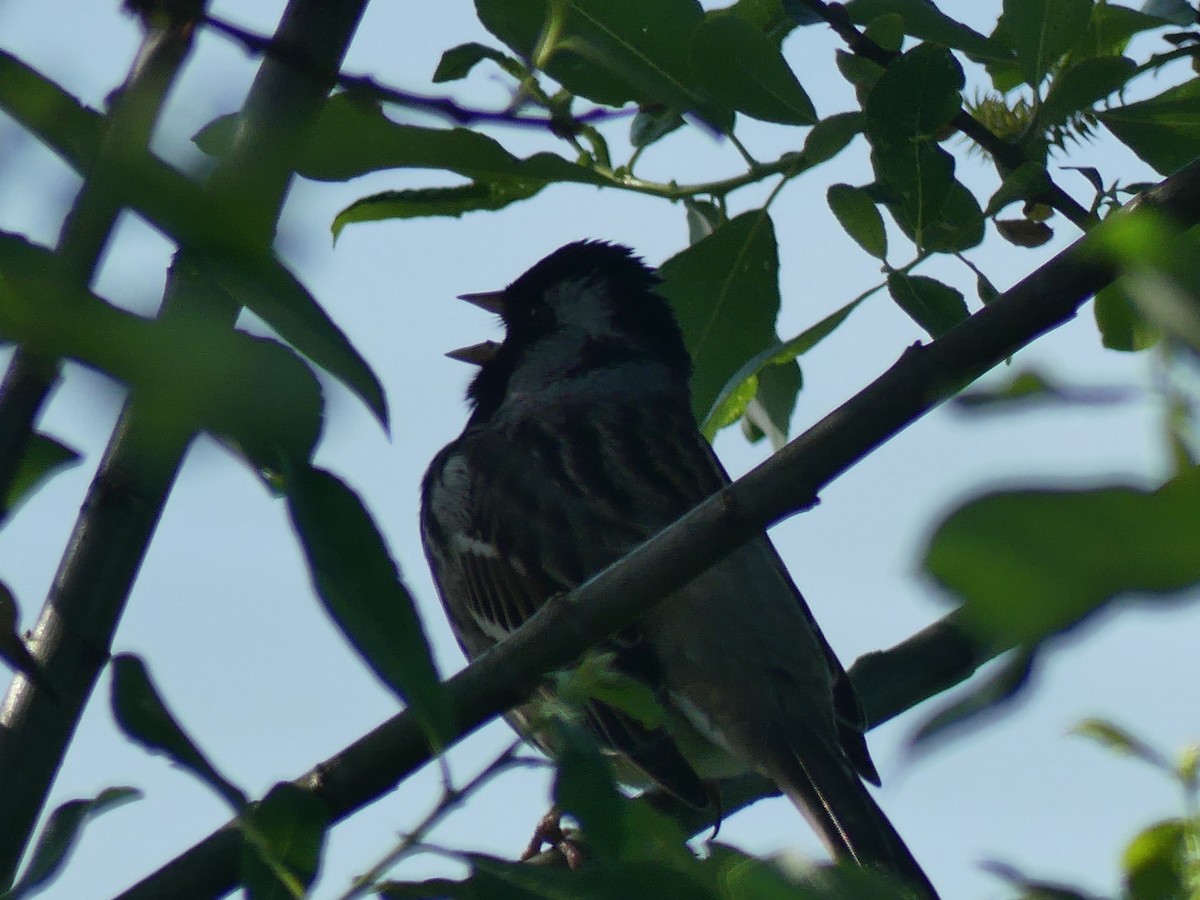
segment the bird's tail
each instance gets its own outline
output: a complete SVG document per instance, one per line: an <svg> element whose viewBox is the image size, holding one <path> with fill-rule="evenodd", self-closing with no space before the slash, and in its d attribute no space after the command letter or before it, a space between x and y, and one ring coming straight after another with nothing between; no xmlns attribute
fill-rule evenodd
<svg viewBox="0 0 1200 900"><path fill-rule="evenodd" d="M834 858L847 860L864 867L879 870L901 881L915 900L938 900L937 892L887 817L875 802L860 778L836 750L790 758L776 778L781 788L813 826Z"/></svg>

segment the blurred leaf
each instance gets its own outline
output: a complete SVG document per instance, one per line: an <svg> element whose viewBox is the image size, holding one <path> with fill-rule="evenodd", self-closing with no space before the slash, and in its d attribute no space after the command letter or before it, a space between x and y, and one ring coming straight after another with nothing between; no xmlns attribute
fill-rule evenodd
<svg viewBox="0 0 1200 900"><path fill-rule="evenodd" d="M810 125L816 122L816 113L811 101L776 46L758 29L740 16L724 11L717 11L707 15L693 31L691 49L692 65L704 90L719 102L760 120L785 124Z"/></svg>
<svg viewBox="0 0 1200 900"><path fill-rule="evenodd" d="M235 265L211 256L201 259L200 268L236 302L257 315L284 340L322 369L340 381L361 399L386 431L388 427L388 411L384 390L375 373L303 284L285 267L272 257L265 257L251 270L245 264Z"/></svg>
<svg viewBox="0 0 1200 900"><path fill-rule="evenodd" d="M1055 76L1038 113L1038 122L1044 128L1065 125L1069 118L1081 111L1090 110L1095 104L1123 88L1136 69L1135 62L1123 56L1108 56L1083 60L1067 68Z"/></svg>
<svg viewBox="0 0 1200 900"><path fill-rule="evenodd" d="M1070 734L1086 738L1114 752L1139 759L1161 770L1172 773L1173 767L1169 761L1154 749L1128 731L1106 720L1095 718L1089 718L1078 723L1069 730Z"/></svg>
<svg viewBox="0 0 1200 900"><path fill-rule="evenodd" d="M972 684L965 694L943 706L921 724L911 738L911 745L917 746L965 725L976 724L987 714L993 714L1010 702L1028 685L1033 673L1037 653L1032 649L1020 649L1001 660L981 684Z"/></svg>
<svg viewBox="0 0 1200 900"><path fill-rule="evenodd" d="M1146 319L1131 300L1120 282L1116 282L1099 291L1095 298L1093 311L1103 344L1106 348L1123 351L1142 351L1157 345L1162 337L1161 331Z"/></svg>
<svg viewBox="0 0 1200 900"><path fill-rule="evenodd" d="M923 0L850 0L845 9L856 24L867 25L879 17L889 14L899 14L903 19L906 33L924 41L929 41L964 51L972 56L987 59L1010 59L1013 53L1001 43L984 36L941 12L936 6Z"/></svg>
<svg viewBox="0 0 1200 900"><path fill-rule="evenodd" d="M1164 176L1172 174L1195 158L1200 141L1200 79L1193 78L1150 99L1097 112L1097 117L1116 137L1142 159Z"/></svg>
<svg viewBox="0 0 1200 900"><path fill-rule="evenodd" d="M955 407L973 410L994 411L1025 410L1033 406L1065 403L1094 405L1115 403L1128 399L1131 392L1115 388L1097 388L1077 387L1053 382L1041 373L1034 370L1024 370L1013 373L998 385L967 389L952 400Z"/></svg>
<svg viewBox="0 0 1200 900"><path fill-rule="evenodd" d="M575 871L546 866L531 866L474 854L467 857L474 870L471 880L480 900L608 900L662 900L666 898L685 898L689 900L718 900L721 893L701 881L699 872L684 872L656 860L640 860L636 862L608 865L593 863Z"/></svg>
<svg viewBox="0 0 1200 900"><path fill-rule="evenodd" d="M728 379L750 358L775 341L775 320L779 307L777 246L772 222L764 209L742 214L720 226L715 232L667 260L659 269L664 281L660 290L674 308L694 363L692 382L694 414L701 422Z"/></svg>
<svg viewBox="0 0 1200 900"><path fill-rule="evenodd" d="M498 62L507 72L511 59L500 51L475 42L468 42L446 50L443 54L432 78L433 83L443 83L463 79L480 62L486 59Z"/></svg>
<svg viewBox="0 0 1200 900"><path fill-rule="evenodd" d="M813 165L826 161L839 153L859 134L863 132L863 115L858 112L847 112L832 115L817 122L810 131L805 140L803 151L805 157Z"/></svg>
<svg viewBox="0 0 1200 900"><path fill-rule="evenodd" d="M1051 186L1045 167L1039 163L1025 162L1007 174L1001 185L989 200L986 211L987 216L993 216L1006 206L1014 202L1027 200L1043 193Z"/></svg>
<svg viewBox="0 0 1200 900"><path fill-rule="evenodd" d="M19 610L15 597L6 583L0 580L0 658L17 671L21 672L33 683L53 695L53 691L48 684L41 668L36 659L32 656L19 632Z"/></svg>
<svg viewBox="0 0 1200 900"><path fill-rule="evenodd" d="M387 191L358 199L340 211L334 218L331 228L335 241L345 228L349 224L384 220L440 216L459 217L466 213L483 210L494 211L533 196L543 188L546 184L522 184L514 179L490 182L479 182L453 187Z"/></svg>
<svg viewBox="0 0 1200 900"><path fill-rule="evenodd" d="M59 276L57 256L16 236L0 233L0 338L21 343L47 357L72 357L132 386L147 418L165 434L177 429L205 428L235 443L263 471L278 467L282 458L307 459L315 444L321 429L322 400L318 383L309 368L289 349L273 341L254 338L228 328L227 320L215 314L224 294L193 271L173 270L180 296L194 296L195 302L181 303L156 320L148 320L117 309Z"/></svg>
<svg viewBox="0 0 1200 900"><path fill-rule="evenodd" d="M303 897L315 879L320 865L326 832L331 822L330 810L320 799L290 783L277 783L263 800L250 807L242 817L241 826L247 837L241 861L241 876L250 900L289 900L293 897Z"/></svg>
<svg viewBox="0 0 1200 900"><path fill-rule="evenodd" d="M572 93L609 106L620 106L631 101L643 106L659 104L680 112L693 112L720 131L727 131L733 122L730 112L706 96L696 83L689 52L693 31L703 20L704 12L696 0L659 0L653 4L635 0L564 0L554 3L543 0L475 0L479 22L517 54L542 69ZM554 16L554 27L546 28ZM553 33L553 41L543 43Z"/></svg>
<svg viewBox="0 0 1200 900"><path fill-rule="evenodd" d="M449 735L449 714L421 623L383 538L359 497L339 479L323 469L307 467L287 471L286 486L289 514L303 547L313 584L330 616L376 675L415 711L431 738L439 743Z"/></svg>
<svg viewBox="0 0 1200 900"><path fill-rule="evenodd" d="M112 681L111 704L114 717L124 733L151 751L164 753L176 764L190 771L221 796L239 813L246 808L247 800L245 794L220 774L205 757L168 710L150 679L142 660L132 654L119 654L111 659Z"/></svg>
<svg viewBox="0 0 1200 900"><path fill-rule="evenodd" d="M861 298L853 301L786 342L774 344L752 357L725 383L703 421L701 430L710 441L720 429L738 420L757 393L758 387L758 374L767 367L794 360L832 333L861 302Z"/></svg>
<svg viewBox="0 0 1200 900"><path fill-rule="evenodd" d="M83 827L92 819L105 812L142 797L142 793L133 787L108 787L91 799L78 799L65 802L52 811L39 834L25 870L9 891L0 894L6 900L18 900L36 893L59 875L70 853L82 836Z"/></svg>
<svg viewBox="0 0 1200 900"><path fill-rule="evenodd" d="M958 290L926 276L909 275L896 271L888 275L887 283L889 292L893 299L911 318L934 338L939 337L970 316L963 295Z"/></svg>
<svg viewBox="0 0 1200 900"><path fill-rule="evenodd" d="M923 557L926 571L964 603L965 622L978 632L1006 644L1030 644L1069 628L1116 597L1128 594L1170 595L1200 582L1200 537L1196 512L1200 507L1200 468L1176 476L1154 492L1122 486L1084 490L1023 490L992 493L962 505L939 525Z"/></svg>
<svg viewBox="0 0 1200 900"><path fill-rule="evenodd" d="M843 228L867 253L882 260L887 257L887 238L883 220L874 202L865 190L844 184L834 184L827 190L827 202Z"/></svg>
<svg viewBox="0 0 1200 900"><path fill-rule="evenodd" d="M1200 242L1189 232L1181 232L1175 224L1149 209L1143 209L1131 216L1124 216L1107 223L1102 235L1102 246L1120 263L1122 274L1119 284L1133 301L1139 312L1165 333L1200 354Z"/></svg>
<svg viewBox="0 0 1200 900"><path fill-rule="evenodd" d="M1124 850L1121 861L1125 877L1125 886L1129 900L1156 900L1191 897L1191 892L1185 878L1187 868L1189 828L1186 822L1176 819L1159 822L1140 832Z"/></svg>
<svg viewBox="0 0 1200 900"><path fill-rule="evenodd" d="M603 860L614 860L619 857L624 839L624 809L627 803L616 787L611 766L602 754L594 738L582 727L570 725L561 719L556 721L557 738L555 759L557 770L553 791L554 801L559 808L576 819L582 828L588 850Z"/></svg>
<svg viewBox="0 0 1200 900"><path fill-rule="evenodd" d="M686 198L684 202L688 227L689 244L694 244L713 233L716 229L727 221L724 213L718 205L709 201Z"/></svg>
<svg viewBox="0 0 1200 900"><path fill-rule="evenodd" d="M937 137L960 110L963 75L961 67L945 48L923 43L897 59L878 80L867 99L866 108L866 130L873 148L872 160L878 179L892 192L906 222L918 247L926 246L925 230L941 218L954 177L954 159L937 145Z"/></svg>
<svg viewBox="0 0 1200 900"><path fill-rule="evenodd" d="M651 145L684 125L685 121L675 110L641 108L630 125L630 142L632 146L639 149Z"/></svg>
<svg viewBox="0 0 1200 900"><path fill-rule="evenodd" d="M1200 745L1193 744L1184 748L1180 753L1175 769L1175 774L1188 790L1196 791L1198 786L1197 782L1200 777Z"/></svg>
<svg viewBox="0 0 1200 900"><path fill-rule="evenodd" d="M860 104L865 106L866 99L873 88L885 71L884 67L877 63L844 50L837 50L836 55L836 63L839 71L848 82L855 87L857 96Z"/></svg>
<svg viewBox="0 0 1200 900"><path fill-rule="evenodd" d="M1003 13L997 30L1015 51L1017 63L1025 82L1036 89L1052 68L1087 28L1092 13L1092 0L1005 0Z"/></svg>
<svg viewBox="0 0 1200 900"><path fill-rule="evenodd" d="M18 122L28 125L36 124L37 133L44 135L51 146L68 147L74 151L75 161L97 149L103 133L103 122L100 116L50 79L46 78L6 51L0 49L0 107Z"/></svg>
<svg viewBox="0 0 1200 900"><path fill-rule="evenodd" d="M82 458L78 452L47 435L35 431L30 435L28 443L18 464L11 485L0 509L0 521L4 520L54 474L77 463Z"/></svg>

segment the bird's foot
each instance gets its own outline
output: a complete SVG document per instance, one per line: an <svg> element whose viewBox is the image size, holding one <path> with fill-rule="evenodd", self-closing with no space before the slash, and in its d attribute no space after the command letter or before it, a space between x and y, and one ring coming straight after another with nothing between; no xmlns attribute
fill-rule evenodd
<svg viewBox="0 0 1200 900"><path fill-rule="evenodd" d="M522 861L526 861L538 855L544 846L548 845L562 854L569 868L573 870L582 867L584 860L583 850L575 836L562 828L562 812L555 805L540 820L526 848L520 857Z"/></svg>

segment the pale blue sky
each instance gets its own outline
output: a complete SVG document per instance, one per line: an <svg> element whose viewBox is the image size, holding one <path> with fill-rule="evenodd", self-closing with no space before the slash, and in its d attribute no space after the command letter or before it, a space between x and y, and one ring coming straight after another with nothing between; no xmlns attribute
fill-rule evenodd
<svg viewBox="0 0 1200 900"><path fill-rule="evenodd" d="M340 185L297 183L285 210L282 253L377 371L387 390L394 424L390 441L351 395L329 382L326 431L318 459L363 493L420 603L444 673L462 665L433 593L416 534L417 485L428 459L462 427L467 369L441 352L495 335L489 316L449 298L502 286L557 245L585 236L621 241L657 264L686 245L683 209L660 201L581 187L555 188L498 214L351 226L332 248L328 228L334 213L356 198L386 188L457 183L443 174L395 171ZM1170 751L1200 737L1190 686L1200 682L1195 644L1200 608L1107 613L1051 656L1018 709L987 728L908 761L903 744L927 709L906 715L869 738L885 784L876 795L947 898L996 898L1012 894L977 865L995 858L1102 893L1116 889L1118 851L1135 830L1180 808L1164 780L1064 733L1084 716L1109 716ZM313 598L283 509L241 464L205 438L192 449L138 581L113 649L141 654L174 711L226 775L254 795L311 767L395 712L394 701L350 653ZM1129 405L970 419L938 410L863 462L825 491L820 507L775 529L773 537L842 660L897 642L949 608L916 573L918 551L941 515L966 496L1000 483L1089 483L1113 477L1148 484L1166 473L1157 404L1146 395ZM110 719L105 677L89 708L53 793L51 805L116 784L134 784L147 796L94 822L50 897L106 897L148 873L228 818L223 804L189 776L123 739ZM13 588L32 624L116 412L120 389L72 365L42 421L43 428L85 453L85 463L50 483L0 534L0 576ZM861 140L833 163L787 189L772 208L782 259L781 335L799 332L880 279L878 265L840 232L823 200L827 183L871 180ZM122 79L140 37L134 22L110 4L0 0L0 44L96 107ZM501 106L507 87L482 68L467 84L433 89L427 82L443 49L468 40L489 41L466 1L374 4L357 36L346 68L408 90L449 90L469 104ZM878 375L921 333L880 294L804 360L805 385L792 428L799 432ZM77 180L0 116L0 227L52 245ZM206 33L174 94L156 146L169 160L195 165L187 137L210 118L237 109L256 64L228 42ZM334 897L392 846L395 834L422 816L438 782L426 772L335 831L316 897ZM505 777L434 834L441 845L514 855L547 803L543 775ZM1080 384L1149 386L1149 360L1101 351L1089 309L1016 359ZM154 309L171 249L157 234L127 215L97 285L109 300L142 312ZM817 840L789 804L769 800L725 823L721 836L757 853L787 849L819 856ZM738 171L732 147L694 134L673 136L644 155L640 175L702 181ZM852 108L849 88L830 73L835 40L815 27L792 35L785 49L822 116ZM1003 290L1077 236L1059 219L1052 245L1021 252L993 238L972 257ZM1099 140L1071 160L1132 181L1153 174L1113 141ZM495 724L452 752L451 767L463 778L511 740L507 728ZM747 122L742 140L763 159L798 145L797 133ZM282 3L221 3L215 13L269 31ZM716 445L731 471L742 473L766 454L731 430ZM996 184L991 168L975 155L959 174L986 195ZM496 133L514 153L552 148L549 138L509 131ZM992 4L953 2L942 5L986 31ZM967 271L940 262L923 269L974 294ZM428 855L402 865L399 877L448 871L445 861ZM1090 189L1075 173L1061 172L1058 181L1085 203ZM733 211L752 208L767 192L756 188L732 196Z"/></svg>

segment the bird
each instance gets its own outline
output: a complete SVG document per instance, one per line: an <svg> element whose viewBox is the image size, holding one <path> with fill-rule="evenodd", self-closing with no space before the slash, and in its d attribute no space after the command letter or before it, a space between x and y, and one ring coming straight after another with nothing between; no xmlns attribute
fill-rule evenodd
<svg viewBox="0 0 1200 900"><path fill-rule="evenodd" d="M464 295L460 298L500 316L505 336L446 354L479 367L466 391L470 414L462 433L435 456L422 481L420 527L425 554L453 632L469 660L507 638L548 599L568 592L731 482L693 416L690 391L692 360L671 306L659 291L660 276L624 245L592 240L567 244L543 259L502 290ZM854 688L765 532L665 598L604 645L618 671L647 685L663 709L662 725L652 726L600 700L587 703L584 722L623 771L702 811L715 803L713 785L717 778L752 771L768 776L808 820L834 858L883 871L904 884L913 897L936 898L936 890L862 782L880 783L864 738L865 717ZM529 729L519 711L509 718L520 731Z"/></svg>

